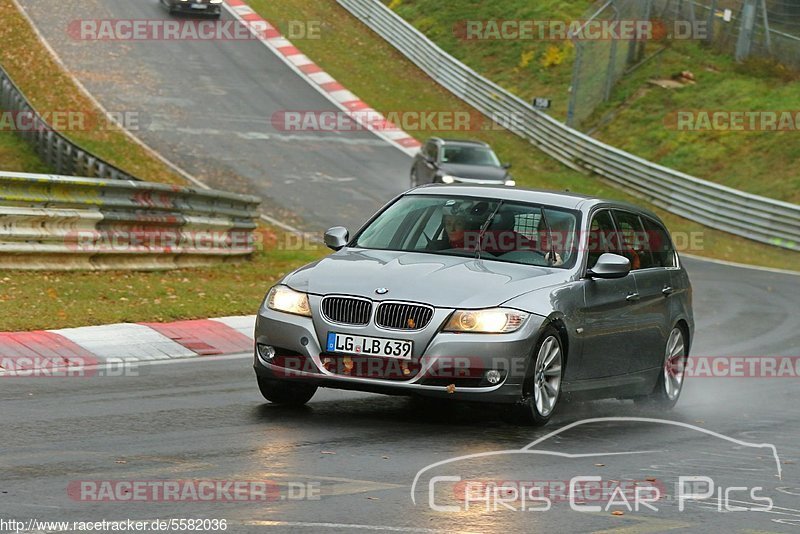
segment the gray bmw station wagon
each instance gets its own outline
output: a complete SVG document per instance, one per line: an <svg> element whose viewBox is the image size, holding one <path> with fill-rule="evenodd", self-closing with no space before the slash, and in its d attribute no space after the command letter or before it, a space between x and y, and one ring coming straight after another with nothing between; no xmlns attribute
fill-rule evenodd
<svg viewBox="0 0 800 534"><path fill-rule="evenodd" d="M525 423L546 424L562 398L629 398L670 409L680 397L694 327L689 279L665 227L654 213L632 205L572 194L484 186L436 185L416 188L392 200L352 237L344 227L332 227L325 235L325 244L337 252L288 274L268 292L257 315L254 365L261 394L272 403L304 405L320 386L382 393L503 403Z"/></svg>

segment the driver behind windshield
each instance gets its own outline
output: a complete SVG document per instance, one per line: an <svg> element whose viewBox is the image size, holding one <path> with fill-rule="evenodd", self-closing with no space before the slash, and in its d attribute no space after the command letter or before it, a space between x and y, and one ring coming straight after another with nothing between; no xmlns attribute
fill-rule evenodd
<svg viewBox="0 0 800 534"><path fill-rule="evenodd" d="M467 231L471 232L477 230L480 226L480 222L476 222L473 217L469 217L469 206L459 203L447 203L442 210L444 231L442 239L431 243L431 248L435 250L458 249L468 249L467 240Z"/></svg>
<svg viewBox="0 0 800 534"><path fill-rule="evenodd" d="M488 253L496 257L501 257L510 252L530 251L543 255L547 263L554 266L564 265L563 257L571 227L569 219L551 214L552 221L547 221L550 225L549 231L543 218L539 220L537 240L532 239L516 230L515 212L501 205L482 202L447 202L442 211L443 234L440 240L431 242L430 250L446 250L461 249L468 252Z"/></svg>
<svg viewBox="0 0 800 534"><path fill-rule="evenodd" d="M492 206L487 202L457 203L444 205L443 214L443 222L444 232L443 239L433 242L431 248L436 250L459 249L474 252L480 248L480 252L487 252L497 256L516 250L535 250L535 243L523 235L514 230L514 213L501 210L502 206L497 204Z"/></svg>

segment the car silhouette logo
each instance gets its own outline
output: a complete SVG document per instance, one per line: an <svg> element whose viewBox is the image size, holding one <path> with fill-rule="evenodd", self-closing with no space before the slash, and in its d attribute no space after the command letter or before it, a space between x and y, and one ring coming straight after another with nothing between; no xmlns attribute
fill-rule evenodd
<svg viewBox="0 0 800 534"><path fill-rule="evenodd" d="M387 288L383 288L383 287L381 288L377 288L375 291L376 294L382 295L387 294L389 290Z"/></svg>

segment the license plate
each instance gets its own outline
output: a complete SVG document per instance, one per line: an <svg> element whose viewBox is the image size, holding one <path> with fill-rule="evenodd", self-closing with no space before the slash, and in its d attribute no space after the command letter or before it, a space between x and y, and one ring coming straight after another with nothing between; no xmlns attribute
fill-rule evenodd
<svg viewBox="0 0 800 534"><path fill-rule="evenodd" d="M191 4L191 8L193 9L204 10L208 8L208 5L206 4Z"/></svg>
<svg viewBox="0 0 800 534"><path fill-rule="evenodd" d="M411 359L413 344L411 341L403 340L395 340L329 332L327 337L326 352L376 356L403 359L407 360Z"/></svg>

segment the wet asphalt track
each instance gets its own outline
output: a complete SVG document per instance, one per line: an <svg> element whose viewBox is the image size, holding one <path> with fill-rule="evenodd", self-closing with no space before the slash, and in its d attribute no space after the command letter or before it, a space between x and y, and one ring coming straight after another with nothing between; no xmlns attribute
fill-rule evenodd
<svg viewBox="0 0 800 534"><path fill-rule="evenodd" d="M404 399L322 389L304 410L288 410L263 403L257 391L248 356L233 359L152 365L138 368L138 376L55 379L0 379L0 519L96 520L174 518L226 518L231 532L298 531L473 531L580 532L624 528L626 532L693 531L793 531L800 525L800 387L797 379L690 379L677 410L663 414L648 412L619 401L564 405L546 429L518 428L490 409L461 406L420 407ZM138 134L177 163L215 185L264 195L270 206L301 212L300 224L313 230L341 220L353 226L406 184L408 158L367 134L288 140L268 133L268 117L277 109L331 109L331 105L306 86L258 43L169 43L87 44L72 42L62 29L71 18L164 17L153 0L73 1L23 0L41 30L83 82L110 109L145 109L157 126ZM687 504L683 513L670 497L657 502L658 511L578 513L559 501L548 511L511 511L496 503L488 513L479 503L455 513L435 512L427 505L430 475L458 475L465 479L567 480L576 475L600 475L605 481L654 479L673 495L677 476L711 476L719 486L764 487L757 495L774 499L771 512L718 512L711 501ZM694 356L800 356L800 278L687 260L695 291L696 334ZM78 502L65 489L72 480L191 479L274 480L285 497L289 485L305 484L320 491L320 499L222 503ZM587 424L542 443L537 449L573 454L637 452L641 454L579 458L538 455L507 455L486 460L457 462L423 474L412 503L410 489L416 473L431 463L469 454L519 448L567 424L588 418L614 416L663 417L711 430L741 441L774 444L780 456L781 480L770 451L743 446L692 429L641 422ZM748 507L749 496L737 491L728 504ZM447 489L434 495L436 504L454 504Z"/></svg>

